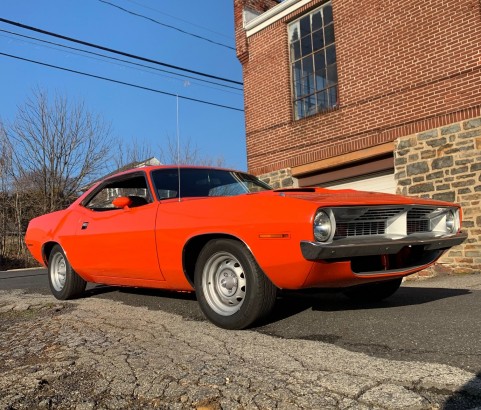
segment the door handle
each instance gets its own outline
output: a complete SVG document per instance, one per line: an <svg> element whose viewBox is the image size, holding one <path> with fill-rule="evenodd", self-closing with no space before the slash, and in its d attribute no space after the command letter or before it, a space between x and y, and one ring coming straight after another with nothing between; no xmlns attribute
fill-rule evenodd
<svg viewBox="0 0 481 410"><path fill-rule="evenodd" d="M83 230L87 229L89 222L83 222L81 228L81 230Z"/></svg>

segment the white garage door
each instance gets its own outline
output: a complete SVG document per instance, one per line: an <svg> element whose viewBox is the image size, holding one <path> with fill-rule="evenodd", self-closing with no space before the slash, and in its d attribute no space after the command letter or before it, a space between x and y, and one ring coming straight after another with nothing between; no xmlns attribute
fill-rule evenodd
<svg viewBox="0 0 481 410"><path fill-rule="evenodd" d="M381 192L395 194L396 190L396 185L393 171L391 170L385 172L360 176L343 180L333 181L332 183L322 184L323 187L334 189L354 189L366 191Z"/></svg>

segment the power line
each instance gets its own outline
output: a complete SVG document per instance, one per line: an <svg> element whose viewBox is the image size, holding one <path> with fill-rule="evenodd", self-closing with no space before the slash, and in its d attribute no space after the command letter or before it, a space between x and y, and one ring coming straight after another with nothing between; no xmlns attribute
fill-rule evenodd
<svg viewBox="0 0 481 410"><path fill-rule="evenodd" d="M161 11L153 7L148 6L140 2L133 0L125 0L129 2L137 5L144 8L169 17L187 24L201 29L222 37L226 38L232 41L233 37L213 30L209 28L203 26L192 22Z"/></svg>
<svg viewBox="0 0 481 410"><path fill-rule="evenodd" d="M116 8L126 13L148 20L154 23L177 31L183 34L191 36L210 43L230 49L235 51L235 48L231 46L212 40L206 37L195 34L179 28L159 21L152 18L132 11L127 9L105 0L98 0L98 1Z"/></svg>
<svg viewBox="0 0 481 410"><path fill-rule="evenodd" d="M106 55L87 50L82 49L42 39L18 33L13 32L8 30L0 29L0 32L6 33L20 37L36 41L52 45L93 55L112 60L121 62L140 67L146 68L157 71L170 74L181 77L218 86L227 88L239 91L242 91L242 88L231 86L224 84L202 79L182 74L175 73L175 72L162 69L135 62Z"/></svg>
<svg viewBox="0 0 481 410"><path fill-rule="evenodd" d="M243 85L244 83L224 78L177 66L165 63L155 60L143 57L117 50L80 40L44 30L6 19L0 17L0 22L2 22L32 31L62 39L98 49L131 58L150 63L198 75L205 77L222 81L239 85Z"/></svg>
<svg viewBox="0 0 481 410"><path fill-rule="evenodd" d="M1 52L0 51L0 55L23 61L32 63L43 66L81 75L106 81L131 87L169 96L176 97L180 99L196 102L208 105L231 110L243 112L243 110L235 107L219 104L204 100L197 99L176 94L164 91L142 86L113 79L67 68L50 64L17 56Z"/></svg>

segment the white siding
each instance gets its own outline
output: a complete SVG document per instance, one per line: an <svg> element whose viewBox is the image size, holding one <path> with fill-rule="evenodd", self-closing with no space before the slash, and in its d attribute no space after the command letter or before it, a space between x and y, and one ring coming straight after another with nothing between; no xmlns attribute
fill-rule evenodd
<svg viewBox="0 0 481 410"><path fill-rule="evenodd" d="M335 181L327 184L322 184L323 187L334 189L353 189L365 191L381 192L395 194L396 192L396 185L393 170L388 172L366 175L348 179Z"/></svg>

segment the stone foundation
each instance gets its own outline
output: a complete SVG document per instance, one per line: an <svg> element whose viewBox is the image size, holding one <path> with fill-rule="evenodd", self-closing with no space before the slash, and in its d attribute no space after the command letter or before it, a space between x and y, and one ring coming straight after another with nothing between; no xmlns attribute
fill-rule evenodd
<svg viewBox="0 0 481 410"><path fill-rule="evenodd" d="M462 230L468 233L469 237L465 243L452 249L440 259L440 263L444 264L446 268L456 273L481 272L481 118L475 118L470 120L400 138L396 141L394 154L395 158L395 177L398 185L397 194L416 196L460 203L463 209L463 217Z"/></svg>
<svg viewBox="0 0 481 410"><path fill-rule="evenodd" d="M274 189L298 187L298 183L297 179L293 177L290 168L285 168L287 169L283 169L264 174L258 176L259 179L273 187Z"/></svg>

